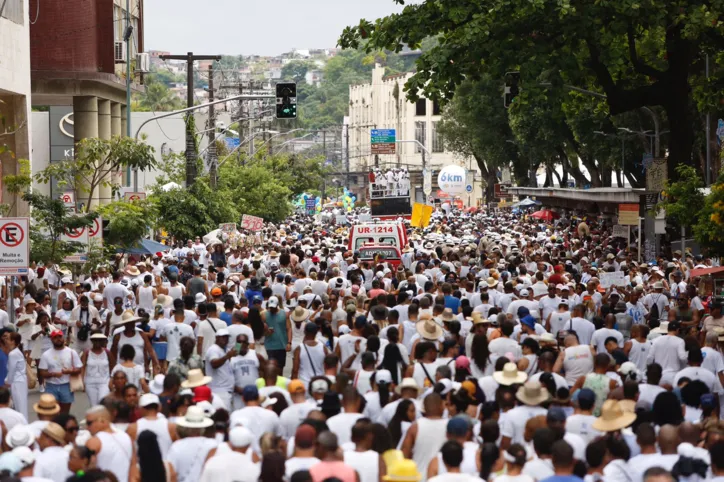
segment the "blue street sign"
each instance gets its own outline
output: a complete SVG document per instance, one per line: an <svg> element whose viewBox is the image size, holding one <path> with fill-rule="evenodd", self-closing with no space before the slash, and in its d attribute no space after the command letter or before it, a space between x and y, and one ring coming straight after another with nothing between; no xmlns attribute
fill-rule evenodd
<svg viewBox="0 0 724 482"><path fill-rule="evenodd" d="M229 150L232 150L240 146L240 138L226 137L224 139L226 146Z"/></svg>
<svg viewBox="0 0 724 482"><path fill-rule="evenodd" d="M473 191L473 186L469 184L467 184L465 189L467 193L472 193Z"/></svg>

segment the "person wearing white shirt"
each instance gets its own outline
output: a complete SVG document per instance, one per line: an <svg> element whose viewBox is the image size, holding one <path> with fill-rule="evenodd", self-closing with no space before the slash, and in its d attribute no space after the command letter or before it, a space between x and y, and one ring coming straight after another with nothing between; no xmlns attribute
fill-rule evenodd
<svg viewBox="0 0 724 482"><path fill-rule="evenodd" d="M496 359L509 353L513 353L514 360L510 361L516 361L520 359L522 355L522 352L519 343L512 339L511 337L514 331L514 327L512 321L507 320L501 324L502 336L491 341L488 346L492 358Z"/></svg>
<svg viewBox="0 0 724 482"><path fill-rule="evenodd" d="M668 326L664 323L662 327L666 327L668 331L667 335L661 336L652 341L652 345L647 358L647 364L656 363L662 367L663 374L662 379L662 383L671 383L676 375L681 369L688 359L684 339L677 337L680 324L678 321L668 322Z"/></svg>
<svg viewBox="0 0 724 482"><path fill-rule="evenodd" d="M559 308L560 302L560 298L556 294L556 287L551 283L548 287L548 295L543 297L539 301L541 317L542 320L547 320L550 314L554 312Z"/></svg>
<svg viewBox="0 0 724 482"><path fill-rule="evenodd" d="M605 325L604 327L595 331L591 339L590 345L596 350L596 353L606 353L605 343L608 338L615 338L619 348L624 348L624 341L623 336L619 331L614 329L613 326L615 325L616 319L612 314L609 314L604 321Z"/></svg>
<svg viewBox="0 0 724 482"><path fill-rule="evenodd" d="M40 376L42 376L46 383L45 388L46 392L54 395L61 407L61 411L68 412L74 399L74 395L70 389L70 377L79 375L83 366L80 358L77 352L65 346L63 332L56 330L50 333L53 347L42 354L38 366Z"/></svg>
<svg viewBox="0 0 724 482"><path fill-rule="evenodd" d="M211 376L213 380L208 384L215 396L219 396L227 407L231 407L231 400L234 389L234 374L230 362L238 353L234 348L228 349L229 338L230 338L228 329L220 329L216 332L215 343L209 347L205 354L205 371L207 376Z"/></svg>
<svg viewBox="0 0 724 482"><path fill-rule="evenodd" d="M343 392L342 397L342 412L327 419L327 425L330 431L337 435L339 445L341 446L352 441L351 436L352 428L358 419L362 418L363 414L359 412L361 397L355 387L347 386Z"/></svg>
<svg viewBox="0 0 724 482"><path fill-rule="evenodd" d="M509 319L519 321L519 308L524 307L528 309L530 315L538 319L541 318L539 307L540 307L539 302L532 299L532 292L527 289L520 290L520 299L511 302L506 309L506 313Z"/></svg>
<svg viewBox="0 0 724 482"><path fill-rule="evenodd" d="M590 345L593 334L595 331L595 325L583 317L585 309L582 305L578 305L573 309L571 321L565 325L565 329L571 331L575 331L578 336L580 343L586 345Z"/></svg>
<svg viewBox="0 0 724 482"><path fill-rule="evenodd" d="M37 440L37 444L42 451L36 454L35 463L33 469L33 477L49 479L55 482L64 482L73 475L68 468L69 452L65 450L65 430L59 425L53 422L48 422Z"/></svg>
<svg viewBox="0 0 724 482"><path fill-rule="evenodd" d="M245 406L231 413L230 420L230 426L241 425L248 428L254 434L256 442L265 432L270 432L276 434L280 434L279 418L276 413L268 408L276 402L276 398L268 396L263 401L260 401L260 395L256 385L248 385L242 389L242 398Z"/></svg>

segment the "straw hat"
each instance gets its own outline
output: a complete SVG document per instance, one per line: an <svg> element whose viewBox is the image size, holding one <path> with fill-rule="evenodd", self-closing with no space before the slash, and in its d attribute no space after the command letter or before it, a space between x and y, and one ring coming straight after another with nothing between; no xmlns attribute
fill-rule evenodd
<svg viewBox="0 0 724 482"><path fill-rule="evenodd" d="M422 479L422 475L418 472L416 464L413 460L407 459L394 461L388 468L387 473L383 478L384 481L389 482L417 482Z"/></svg>
<svg viewBox="0 0 724 482"><path fill-rule="evenodd" d="M442 316L442 320L446 322L456 321L456 318L451 308L445 308L443 311Z"/></svg>
<svg viewBox="0 0 724 482"><path fill-rule="evenodd" d="M474 311L468 319L470 322L471 320L473 325L477 325L486 322L484 321L487 321L482 318L482 314L480 312L476 312Z"/></svg>
<svg viewBox="0 0 724 482"><path fill-rule="evenodd" d="M397 394L401 394L401 390L410 388L415 389L419 394L420 388L414 378L408 377L403 379L401 383L397 386L395 390Z"/></svg>
<svg viewBox="0 0 724 482"><path fill-rule="evenodd" d="M497 286L498 285L498 281L494 278L492 277L488 277L486 281L487 286L491 288L493 288Z"/></svg>
<svg viewBox="0 0 724 482"><path fill-rule="evenodd" d="M525 372L518 371L517 365L511 362L505 364L503 370L493 373L493 378L499 385L508 386L524 383L527 380L528 376Z"/></svg>
<svg viewBox="0 0 724 482"><path fill-rule="evenodd" d="M535 380L529 380L521 387L520 387L516 393L516 398L525 405L536 406L548 400L549 396L547 389L543 388L540 382Z"/></svg>
<svg viewBox="0 0 724 482"><path fill-rule="evenodd" d="M173 298L170 297L163 294L159 294L155 300L153 302L154 306L159 304L163 306L164 308L168 308L172 306L173 302Z"/></svg>
<svg viewBox="0 0 724 482"><path fill-rule="evenodd" d="M382 454L382 457L387 467L391 466L395 463L399 461L404 459L404 455L402 451L394 449L389 449Z"/></svg>
<svg viewBox="0 0 724 482"><path fill-rule="evenodd" d="M428 318L420 321L416 325L417 331L423 339L436 341L443 335L443 330L441 326L437 324L434 320Z"/></svg>
<svg viewBox="0 0 724 482"><path fill-rule="evenodd" d="M112 326L126 325L126 323L137 322L142 318L137 317L133 312L131 309L124 311L119 320L114 320Z"/></svg>
<svg viewBox="0 0 724 482"><path fill-rule="evenodd" d="M613 400L606 400L601 409L601 416L596 419L592 425L593 429L603 432L611 432L620 430L630 425L636 418L636 414L634 413L625 411L620 402Z"/></svg>
<svg viewBox="0 0 724 482"><path fill-rule="evenodd" d="M54 422L49 422L41 432L56 442L62 445L66 444L65 440L66 432L63 427L58 424Z"/></svg>
<svg viewBox="0 0 724 482"><path fill-rule="evenodd" d="M55 398L52 394L44 393L40 395L39 402L33 405L33 410L37 413L41 415L54 415L60 412L60 406Z"/></svg>
<svg viewBox="0 0 724 482"><path fill-rule="evenodd" d="M630 413L635 413L636 403L636 401L632 400L625 399L619 401L619 405L621 409L625 412Z"/></svg>
<svg viewBox="0 0 724 482"><path fill-rule="evenodd" d="M201 369L193 369L189 370L187 379L181 385L182 388L195 388L201 386L206 385L212 381L212 376L204 376L204 375Z"/></svg>
<svg viewBox="0 0 724 482"><path fill-rule="evenodd" d="M176 422L179 426L187 428L206 428L212 426L214 423L212 419L208 417L206 417L202 407L199 407L194 405L189 407L184 417Z"/></svg>
<svg viewBox="0 0 724 482"><path fill-rule="evenodd" d="M310 315L309 311L304 308L298 305L294 310L290 316L290 319L294 322L300 323L309 319Z"/></svg>
<svg viewBox="0 0 724 482"><path fill-rule="evenodd" d="M126 273L132 276L138 276L141 274L140 273L139 269L135 266L130 266L126 268Z"/></svg>

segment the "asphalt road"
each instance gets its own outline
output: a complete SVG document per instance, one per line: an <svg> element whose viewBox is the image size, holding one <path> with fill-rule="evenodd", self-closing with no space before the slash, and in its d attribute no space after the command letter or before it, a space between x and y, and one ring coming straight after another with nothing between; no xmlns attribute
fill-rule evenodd
<svg viewBox="0 0 724 482"><path fill-rule="evenodd" d="M89 399L85 392L80 392L75 394L75 401L71 406L71 412L79 421L84 420L86 411L90 408ZM41 393L36 390L31 390L29 394L28 417L30 422L36 421L37 417L32 408L34 404L38 402Z"/></svg>

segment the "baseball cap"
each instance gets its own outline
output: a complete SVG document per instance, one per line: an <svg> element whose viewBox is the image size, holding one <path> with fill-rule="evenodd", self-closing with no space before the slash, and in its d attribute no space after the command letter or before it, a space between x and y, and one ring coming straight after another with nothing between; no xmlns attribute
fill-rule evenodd
<svg viewBox="0 0 724 482"><path fill-rule="evenodd" d="M453 417L448 421L447 426L447 433L454 436L460 437L465 436L470 429L470 425L466 419L462 417Z"/></svg>
<svg viewBox="0 0 724 482"><path fill-rule="evenodd" d="M214 296L219 296L222 294L222 290L221 289L217 287L218 288L213 288L211 291L211 295Z"/></svg>
<svg viewBox="0 0 724 482"><path fill-rule="evenodd" d="M455 359L455 367L464 369L469 368L470 364L470 361L466 356L463 355L459 356Z"/></svg>
<svg viewBox="0 0 724 482"><path fill-rule="evenodd" d="M329 385L327 381L323 379L319 379L314 381L310 384L310 392L319 394L320 393L325 393L328 391Z"/></svg>
<svg viewBox="0 0 724 482"><path fill-rule="evenodd" d="M385 369L384 369L376 371L374 376L375 378L376 383L382 383L380 382L388 383L388 384L392 382L392 377L390 371Z"/></svg>
<svg viewBox="0 0 724 482"><path fill-rule="evenodd" d="M461 387L463 389L467 392L470 397L474 397L476 392L476 386L474 382L470 380L465 380L467 381L462 382Z"/></svg>
<svg viewBox="0 0 724 482"><path fill-rule="evenodd" d="M300 380L293 380L289 382L287 389L290 394L301 393L301 394L305 393L305 388L304 383Z"/></svg>
<svg viewBox="0 0 724 482"><path fill-rule="evenodd" d="M529 291L525 288L520 291L520 296L525 297L527 297L529 293Z"/></svg>
<svg viewBox="0 0 724 482"><path fill-rule="evenodd" d="M582 401L587 402L591 404L595 403L596 396L594 391L587 388L583 388L578 391L577 396L579 403Z"/></svg>
<svg viewBox="0 0 724 482"><path fill-rule="evenodd" d="M248 385L243 389L242 394L242 398L245 400L257 400L259 397L259 395L257 387L253 385Z"/></svg>
<svg viewBox="0 0 724 482"><path fill-rule="evenodd" d="M271 296L268 301L267 306L271 308L277 308L279 305L278 298L276 298L275 296Z"/></svg>
<svg viewBox="0 0 724 482"><path fill-rule="evenodd" d="M566 420L566 415L564 411L561 407L554 406L549 408L546 418L547 422L561 422Z"/></svg>
<svg viewBox="0 0 724 482"><path fill-rule="evenodd" d="M226 329L222 328L222 329L217 330L215 336L218 337L230 336L230 332Z"/></svg>
<svg viewBox="0 0 724 482"><path fill-rule="evenodd" d="M252 302L253 304L258 303L262 303L263 301L263 297L259 295L255 295L252 299Z"/></svg>
<svg viewBox="0 0 724 482"><path fill-rule="evenodd" d="M253 434L250 430L245 427L240 426L236 426L230 430L229 435L229 442L231 446L239 448L247 447L253 443L254 438Z"/></svg>
<svg viewBox="0 0 724 482"><path fill-rule="evenodd" d="M153 404L160 405L160 401L159 397L155 394L150 393L146 393L140 397L139 404L140 407L146 407Z"/></svg>
<svg viewBox="0 0 724 482"><path fill-rule="evenodd" d="M54 330L50 333L50 337L52 338L58 336L63 337L64 335L62 331L60 330Z"/></svg>

